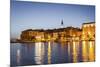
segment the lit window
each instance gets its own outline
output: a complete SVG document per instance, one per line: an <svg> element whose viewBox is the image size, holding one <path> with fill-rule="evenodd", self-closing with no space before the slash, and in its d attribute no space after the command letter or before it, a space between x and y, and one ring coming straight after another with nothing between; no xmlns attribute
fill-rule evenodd
<svg viewBox="0 0 100 67"><path fill-rule="evenodd" d="M85 27L86 27L86 25L82 26Z"/></svg>
<svg viewBox="0 0 100 67"><path fill-rule="evenodd" d="M91 24L92 28L94 25L95 24Z"/></svg>
<svg viewBox="0 0 100 67"><path fill-rule="evenodd" d="M88 28L90 25L87 25Z"/></svg>

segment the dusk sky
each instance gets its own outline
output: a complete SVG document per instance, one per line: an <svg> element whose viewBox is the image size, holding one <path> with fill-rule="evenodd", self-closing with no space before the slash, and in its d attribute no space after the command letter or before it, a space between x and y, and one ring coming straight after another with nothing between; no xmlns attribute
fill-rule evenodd
<svg viewBox="0 0 100 67"><path fill-rule="evenodd" d="M20 36L21 32L22 31L28 29L47 29L60 28L61 26L61 22L63 19L64 27L70 26L79 27L83 26L82 25L82 23L89 22L94 22L95 20L95 8L94 6L84 5L79 5L63 4L46 3L32 2L16 1L12 1L11 4L11 38L18 38Z"/></svg>

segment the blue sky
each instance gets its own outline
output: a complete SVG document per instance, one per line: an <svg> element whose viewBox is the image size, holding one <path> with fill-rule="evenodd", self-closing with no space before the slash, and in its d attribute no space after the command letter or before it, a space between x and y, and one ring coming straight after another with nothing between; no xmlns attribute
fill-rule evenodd
<svg viewBox="0 0 100 67"><path fill-rule="evenodd" d="M48 29L57 28L61 27L61 22L63 18L64 26L64 27L71 26L77 27L81 27L82 23L88 22L92 22L95 21L95 8L94 6L84 5L79 5L63 4L46 3L32 2L16 1L12 1L11 4L11 38L16 38L20 36L21 31L28 29Z"/></svg>

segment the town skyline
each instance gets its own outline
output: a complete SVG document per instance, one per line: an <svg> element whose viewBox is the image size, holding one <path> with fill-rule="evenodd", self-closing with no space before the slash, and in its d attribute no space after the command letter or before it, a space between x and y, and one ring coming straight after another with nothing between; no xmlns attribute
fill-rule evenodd
<svg viewBox="0 0 100 67"><path fill-rule="evenodd" d="M61 26L61 22L63 19L63 27L74 26L72 27L77 27L81 28L82 23L89 22L95 22L95 9L94 11L95 7L94 6L84 5L85 6L81 5L76 5L64 4L60 4L46 3L30 2L22 2L15 1L11 2L12 7L11 8L11 13L12 11L11 16L11 38L18 38L20 34L21 31L28 29L49 29L60 28Z"/></svg>

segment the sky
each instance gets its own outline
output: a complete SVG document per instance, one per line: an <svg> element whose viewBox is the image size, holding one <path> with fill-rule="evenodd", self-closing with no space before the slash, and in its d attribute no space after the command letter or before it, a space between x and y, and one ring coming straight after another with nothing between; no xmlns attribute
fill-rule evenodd
<svg viewBox="0 0 100 67"><path fill-rule="evenodd" d="M47 3L33 2L17 1L13 0L12 2L11 0L10 14L11 14L10 16L11 30L10 34L11 32L11 38L19 38L19 37L21 33L21 31L28 29L49 29L60 28L61 26L61 21L63 20L64 27L71 26L76 27L80 27L81 29L82 23L90 22L94 22L95 20L95 6L85 5L77 5L67 4Z"/></svg>

